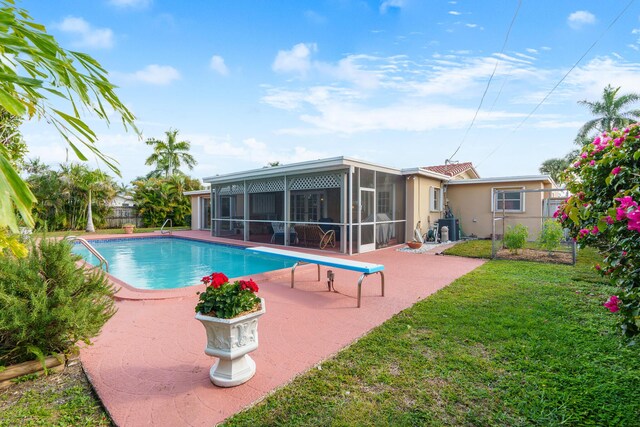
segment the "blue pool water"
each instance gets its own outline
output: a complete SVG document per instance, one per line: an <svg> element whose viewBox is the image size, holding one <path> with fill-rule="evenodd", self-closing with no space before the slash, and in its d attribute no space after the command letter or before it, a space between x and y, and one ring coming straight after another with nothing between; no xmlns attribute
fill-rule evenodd
<svg viewBox="0 0 640 427"><path fill-rule="evenodd" d="M266 255L252 253L237 247L170 237L171 238L141 238L114 240L95 240L89 242L109 261L109 273L132 286L141 289L167 289L184 287L199 284L202 277L213 272L222 272L230 278L251 275L284 268L291 267L293 262ZM82 245L76 244L72 250L93 265L99 265L99 261Z"/></svg>

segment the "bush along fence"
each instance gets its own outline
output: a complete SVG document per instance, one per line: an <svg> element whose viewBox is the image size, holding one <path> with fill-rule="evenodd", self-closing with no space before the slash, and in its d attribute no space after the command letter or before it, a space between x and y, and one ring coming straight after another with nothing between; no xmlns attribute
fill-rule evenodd
<svg viewBox="0 0 640 427"><path fill-rule="evenodd" d="M492 259L509 259L567 264L576 264L576 244L569 234L553 217L555 209L564 202L568 194L566 190L557 188L533 189L513 189L494 190L493 194L492 237Z"/></svg>
<svg viewBox="0 0 640 427"><path fill-rule="evenodd" d="M121 206L112 208L112 213L105 218L107 228L121 228L125 224L133 224L137 227L143 227L143 218L139 215L135 206Z"/></svg>
<svg viewBox="0 0 640 427"><path fill-rule="evenodd" d="M578 159L563 175L572 194L557 210L556 216L563 225L569 228L571 234L580 246L596 247L604 257L603 263L594 267L620 291L612 296L603 305L612 312L619 313L622 332L633 344L640 331L640 128L637 123L623 129L615 129L597 136L591 144L586 145Z"/></svg>

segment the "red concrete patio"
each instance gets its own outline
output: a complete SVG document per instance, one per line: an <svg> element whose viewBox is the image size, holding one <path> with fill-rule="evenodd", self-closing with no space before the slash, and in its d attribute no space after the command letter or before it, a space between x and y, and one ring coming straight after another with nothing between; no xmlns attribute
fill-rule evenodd
<svg viewBox="0 0 640 427"><path fill-rule="evenodd" d="M137 291L121 283L117 302L118 312L105 326L92 345L81 350L81 359L85 370L104 405L116 424L120 426L213 426L250 405L332 355L400 311L412 305L482 264L481 260L453 257L435 256L435 252L444 249L439 247L425 254L399 252L392 248L355 256L350 259L385 264L385 297L380 296L379 275L373 275L364 280L362 306L356 309L357 273L334 268L336 293L326 291L326 268L322 268L322 282L317 282L315 265L300 266L296 271L296 289L290 289L290 270L282 270L252 277L260 286L259 295L265 299L267 313L260 319L259 334L260 347L251 354L257 365L257 373L248 383L232 388L218 388L209 381L209 369L216 359L204 355L206 338L204 328L193 317L199 286L168 291ZM215 241L205 232L174 232L176 236Z"/></svg>

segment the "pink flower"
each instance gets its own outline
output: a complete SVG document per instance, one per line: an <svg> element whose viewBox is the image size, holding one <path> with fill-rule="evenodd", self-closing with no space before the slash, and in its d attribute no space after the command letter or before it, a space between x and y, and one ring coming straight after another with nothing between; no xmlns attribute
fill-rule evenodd
<svg viewBox="0 0 640 427"><path fill-rule="evenodd" d="M623 137L619 137L614 140L614 146L616 147L620 147L624 141L624 139Z"/></svg>
<svg viewBox="0 0 640 427"><path fill-rule="evenodd" d="M612 169L611 174L615 176L619 174L621 170L621 167L619 166L617 166Z"/></svg>
<svg viewBox="0 0 640 427"><path fill-rule="evenodd" d="M599 230L597 226L594 226L592 230L591 229L591 234L595 235L599 233Z"/></svg>
<svg viewBox="0 0 640 427"><path fill-rule="evenodd" d="M609 225L612 225L614 222L613 218L609 215L605 218L605 222Z"/></svg>
<svg viewBox="0 0 640 427"><path fill-rule="evenodd" d="M626 210L620 207L616 209L616 219L619 221L624 220L626 217Z"/></svg>
<svg viewBox="0 0 640 427"><path fill-rule="evenodd" d="M638 203L634 201L632 197L630 196L625 196L621 198L616 198L615 200L620 202L620 208L624 209L628 209L630 207L638 207Z"/></svg>
<svg viewBox="0 0 640 427"><path fill-rule="evenodd" d="M590 234L590 230L585 228L583 230L582 228L579 232L578 238L582 238Z"/></svg>
<svg viewBox="0 0 640 427"><path fill-rule="evenodd" d="M595 164L595 160L591 160L590 162L590 166L594 166Z"/></svg>
<svg viewBox="0 0 640 427"><path fill-rule="evenodd" d="M565 221L568 217L569 216L565 213L563 213L561 217L562 221Z"/></svg>
<svg viewBox="0 0 640 427"><path fill-rule="evenodd" d="M578 168L580 165L581 164L580 161L575 162L573 165L575 168Z"/></svg>
<svg viewBox="0 0 640 427"><path fill-rule="evenodd" d="M594 139L593 144L594 145L599 145L601 142L601 138L598 136Z"/></svg>
<svg viewBox="0 0 640 427"><path fill-rule="evenodd" d="M619 304L620 300L619 299L616 295L612 295L607 302L606 301L603 305L613 313L619 311Z"/></svg>
<svg viewBox="0 0 640 427"><path fill-rule="evenodd" d="M627 229L630 230L640 232L640 209L636 209L631 212L627 214L628 223L627 225Z"/></svg>
<svg viewBox="0 0 640 427"><path fill-rule="evenodd" d="M601 266L598 264L596 264L595 267L595 269L599 271L601 270Z"/></svg>
<svg viewBox="0 0 640 427"><path fill-rule="evenodd" d="M581 158L586 159L588 156L587 152L582 152L581 154Z"/></svg>

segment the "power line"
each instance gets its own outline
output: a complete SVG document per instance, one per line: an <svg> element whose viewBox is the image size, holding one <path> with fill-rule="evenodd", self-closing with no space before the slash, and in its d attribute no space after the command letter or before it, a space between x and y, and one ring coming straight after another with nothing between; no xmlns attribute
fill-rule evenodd
<svg viewBox="0 0 640 427"><path fill-rule="evenodd" d="M483 93L479 104L475 112L472 120L465 132L465 133L460 143L452 155L448 159L450 162L460 149L464 143L470 131L473 126L481 108L486 95L488 91L490 85L495 74L498 66L500 62L500 55L496 61L494 68L491 74ZM508 28L500 53L502 55L505 49L511 31L521 6L523 0L518 0L518 5Z"/></svg>
<svg viewBox="0 0 640 427"><path fill-rule="evenodd" d="M512 134L519 129L538 109L551 95L555 90L589 53L601 40L604 36L624 14L635 1L636 0L630 0L629 2L615 18L610 23L601 34L581 56L544 97L533 109L511 132ZM501 143L486 157L480 162L476 166L480 165L495 153L506 141L506 139Z"/></svg>

